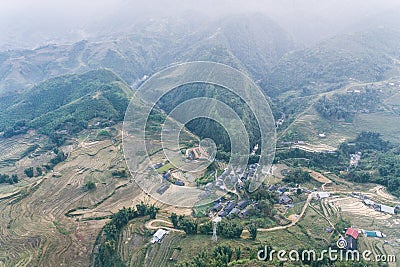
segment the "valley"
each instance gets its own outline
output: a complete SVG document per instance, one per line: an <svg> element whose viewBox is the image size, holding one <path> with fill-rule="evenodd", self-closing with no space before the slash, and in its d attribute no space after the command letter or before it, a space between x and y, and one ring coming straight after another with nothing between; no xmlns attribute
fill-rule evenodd
<svg viewBox="0 0 400 267"><path fill-rule="evenodd" d="M65 42L43 44L31 49L12 48L0 52L0 267L19 266L192 267L273 266L398 267L400 254L400 31L396 16L388 16L384 27L379 24L351 25L335 34L323 33L312 42L301 42L295 26L290 27L277 18L284 15L280 9L272 18L257 9L255 13L241 12L215 15L188 10L178 15L131 19L120 29L110 21L97 21L98 32ZM370 251L372 256L380 255L388 257L386 261L368 260L353 261L333 260L324 254L320 259L279 260L258 258L262 249L304 252L336 249L340 252ZM307 25L310 36L314 27Z"/></svg>

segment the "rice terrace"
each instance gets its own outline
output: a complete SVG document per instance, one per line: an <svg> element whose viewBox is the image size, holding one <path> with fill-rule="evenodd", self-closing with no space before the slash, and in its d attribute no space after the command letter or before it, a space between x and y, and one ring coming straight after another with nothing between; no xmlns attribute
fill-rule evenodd
<svg viewBox="0 0 400 267"><path fill-rule="evenodd" d="M296 267L400 267L400 4L397 0L277 1L189 1L171 0L130 1L114 0L93 1L5 0L0 2L0 211L0 267L62 266L119 267L252 267L263 266Z"/></svg>

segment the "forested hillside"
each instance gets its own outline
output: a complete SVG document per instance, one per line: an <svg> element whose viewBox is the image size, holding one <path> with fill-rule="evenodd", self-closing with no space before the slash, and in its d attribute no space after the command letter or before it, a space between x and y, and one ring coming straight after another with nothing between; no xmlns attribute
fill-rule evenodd
<svg viewBox="0 0 400 267"><path fill-rule="evenodd" d="M302 91L305 95L336 89L352 81L370 82L377 81L390 77L399 73L400 45L400 32L397 30L378 28L373 28L365 31L335 37L309 48L289 53L273 68L271 73L263 80L263 86L269 95L277 95L290 90Z"/></svg>
<svg viewBox="0 0 400 267"><path fill-rule="evenodd" d="M25 132L31 128L36 129L40 132L51 136L74 133L78 132L87 127L90 120L96 118L103 124L112 124L122 120L132 92L128 85L112 72L107 70L95 70L79 75L72 75L62 76L51 79L36 86L29 92L14 98L11 102L9 98L0 98L4 108L0 116L0 126L4 133L4 137L8 137Z"/></svg>
<svg viewBox="0 0 400 267"><path fill-rule="evenodd" d="M208 84L196 83L198 84L184 85L168 93L162 98L158 104L160 108L164 110L168 113L181 103L190 99L202 97L213 98L220 101L230 107L237 113L244 125L249 136L249 142L251 147L260 142L260 130L258 126L253 112L246 103L236 95L230 91L222 87ZM210 138L214 140L216 144L222 146L224 151L229 152L231 144L228 134L224 128L216 121L205 118L196 118L185 125L193 133L202 138ZM216 108L210 105L207 108L211 114L216 111ZM216 117L223 116L225 115L216 113Z"/></svg>

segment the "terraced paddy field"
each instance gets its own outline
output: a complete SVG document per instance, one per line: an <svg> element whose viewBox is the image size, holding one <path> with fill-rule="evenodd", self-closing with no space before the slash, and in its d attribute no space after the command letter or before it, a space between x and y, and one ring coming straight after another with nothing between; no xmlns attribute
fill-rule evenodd
<svg viewBox="0 0 400 267"><path fill-rule="evenodd" d="M49 152L46 147L49 141L48 138L41 135L36 134L34 131L30 131L29 133L22 135L9 138L0 138L0 168L2 173L16 173L20 176L23 176L23 170L27 167L38 165L43 163L47 163L52 156L51 149Z"/></svg>
<svg viewBox="0 0 400 267"><path fill-rule="evenodd" d="M97 237L109 216L123 207L133 206L141 201L161 207L161 213L156 218L168 221L171 212L191 216L191 210L173 207L157 202L144 193L132 179L113 177L113 171L126 168L120 140L93 140L89 138L82 138L68 148L68 159L57 165L52 173L32 179L24 179L15 186L0 185L0 266L89 266L92 260L91 256ZM244 238L231 240L219 238L219 245L228 244L234 247L240 247L244 258L255 257L256 247L268 244L277 249L325 248L335 243L334 235L325 229L334 227L342 218L349 219L354 227L367 230L379 230L388 236L384 239L360 237L360 249L369 249L378 254L400 254L400 217L377 212L366 206L359 199L348 196L353 192L361 192L375 201L391 205L400 205L399 200L386 192L383 187L370 184L354 184L328 173L312 173L320 185L332 181L325 189L332 193L332 197L321 201L311 201L300 220L293 226L272 231L260 231L256 240L250 240L246 234ZM202 250L212 252L216 245L211 239L211 235L188 236L180 232L171 231L160 244L149 245L151 234L155 229L146 226L148 218L140 218L131 221L122 231L121 240L118 244L118 250L123 260L130 266L172 266L177 262L190 259ZM282 164L276 166L274 175L277 182L283 178L281 172L288 167ZM96 183L96 189L89 191L83 188L87 181ZM7 152L19 142L14 139L14 143L10 142L2 144ZM24 165L24 160L31 160L25 164L31 164L34 160L25 155L15 163ZM160 221L150 225L157 228L171 226ZM300 205L294 209L297 215L301 209ZM36 144L32 142L27 147Z"/></svg>
<svg viewBox="0 0 400 267"><path fill-rule="evenodd" d="M376 255L380 255L384 254L389 255L400 255L400 217L397 215L393 215L376 211L372 208L365 205L361 200L349 197L338 197L325 202L324 205L329 206L333 209L338 209L343 213L345 217L349 218L353 226L358 229L373 231L380 231L387 236L384 238L364 237L362 234L359 241L360 247L360 251L368 249L372 251Z"/></svg>
<svg viewBox="0 0 400 267"><path fill-rule="evenodd" d="M212 241L211 235L186 235L180 232L170 231L161 243L150 244L151 235L146 232L146 228L143 228L143 224L147 225L143 219L137 220L133 220L124 230L122 234L122 239L119 250L125 261L131 265L128 266L175 266L176 263L193 259L198 253L205 252L212 255L215 248L219 245L228 245L234 248L240 248L242 258L253 258L244 266L269 266L263 265L256 258L258 247L263 247L270 244L274 249L287 249L288 251L295 248L300 249L305 247L318 249L328 247L333 243L332 234L325 231L325 228L331 227L330 221L335 223L341 218L337 214L328 220L325 216L323 209L317 201L306 212L302 220L294 226L283 230L279 230L268 232L259 232L256 240L251 240L247 235L237 239L227 239L219 236L218 243ZM165 223L160 222L168 219L161 213L151 226L165 227Z"/></svg>
<svg viewBox="0 0 400 267"><path fill-rule="evenodd" d="M96 217L110 214L125 206L131 206L135 201L144 200L140 189L128 179L115 178L111 175L113 170L124 167L120 144L107 140L89 144L82 144L70 153L68 159L55 167L54 172L57 176L49 173L42 179L28 185L21 183L20 193L0 200L0 261L8 266L58 266L62 264L70 266L85 266L89 265L91 251L95 240L100 230L107 220L90 220ZM89 180L95 182L97 188L92 191L84 190L84 184ZM65 216L72 210L77 210L73 216ZM79 213L80 208L84 208L84 212Z"/></svg>
<svg viewBox="0 0 400 267"><path fill-rule="evenodd" d="M300 133L303 139L312 145L305 149L312 150L337 148L340 144L347 140L354 139L361 131L369 131L378 132L382 134L384 138L394 143L399 143L398 134L400 130L400 125L398 122L400 118L399 113L399 98L398 87L388 86L389 80L376 83L355 84L346 86L332 91L320 94L315 96L314 100L308 108L304 110L282 134L290 131ZM381 102L379 110L372 112L358 112L352 122L338 121L325 118L318 113L314 105L321 97L325 96L329 98L336 93L345 94L347 90L361 89L365 87L370 87L381 91ZM326 134L323 139L318 135L322 133ZM398 78L394 78L391 82L397 82Z"/></svg>
<svg viewBox="0 0 400 267"><path fill-rule="evenodd" d="M142 201L149 204L155 204L159 207L169 212L176 212L180 214L190 214L190 210L180 209L164 205L145 195L138 185L129 178L119 178L112 175L115 170L126 169L121 147L120 136L112 140L91 140L90 133L85 137L76 139L76 143L61 149L68 152L68 158L42 177L24 179L15 185L0 185L0 266L89 266L96 238L107 221L107 217L123 207L134 206ZM135 237L134 233L147 234L144 224L138 224L131 222L132 229L125 233L135 242L144 238ZM21 140L16 139L12 142L5 142L0 144L11 151ZM83 186L89 181L93 181L97 187L93 190L88 190ZM121 255L132 255L132 250L121 247ZM14 152L23 151L28 145ZM26 155L22 160L29 160Z"/></svg>

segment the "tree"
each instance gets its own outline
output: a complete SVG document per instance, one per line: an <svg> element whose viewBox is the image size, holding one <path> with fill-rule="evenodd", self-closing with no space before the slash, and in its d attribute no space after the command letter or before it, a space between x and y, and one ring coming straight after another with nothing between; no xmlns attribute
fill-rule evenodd
<svg viewBox="0 0 400 267"><path fill-rule="evenodd" d="M159 208L157 208L153 205L151 205L148 209L148 214L149 212L150 219L154 219L156 218L157 210L158 212Z"/></svg>
<svg viewBox="0 0 400 267"><path fill-rule="evenodd" d="M198 226L198 225L197 221L186 218L182 216L181 220L179 220L179 224L178 226L179 228L184 230L186 234L190 235L197 234Z"/></svg>
<svg viewBox="0 0 400 267"><path fill-rule="evenodd" d="M34 171L33 167L28 167L30 168L26 168L24 171L24 172L26 175L26 176L30 178L34 176Z"/></svg>
<svg viewBox="0 0 400 267"><path fill-rule="evenodd" d="M261 200L258 205L264 217L270 217L271 215L272 210L273 206L269 200Z"/></svg>
<svg viewBox="0 0 400 267"><path fill-rule="evenodd" d="M222 266L225 266L231 261L233 253L232 248L229 246L224 245L220 246L217 246L214 251L214 255L218 261L219 259L223 264ZM220 266L222 265L218 265Z"/></svg>
<svg viewBox="0 0 400 267"><path fill-rule="evenodd" d="M213 229L213 225L212 222L208 221L210 222L203 223L205 224L200 225L199 230L201 234L206 234L204 235L212 233Z"/></svg>
<svg viewBox="0 0 400 267"><path fill-rule="evenodd" d="M14 174L10 177L12 178L12 182L14 183L18 183L19 180L17 175L15 174Z"/></svg>
<svg viewBox="0 0 400 267"><path fill-rule="evenodd" d="M175 229L181 229L187 234L197 234L198 228L198 224L196 220L189 219L182 215L178 216L174 213L172 213L170 218Z"/></svg>
<svg viewBox="0 0 400 267"><path fill-rule="evenodd" d="M145 216L147 213L147 205L142 202L141 203L136 205L136 208L140 216Z"/></svg>
<svg viewBox="0 0 400 267"><path fill-rule="evenodd" d="M36 171L38 176L40 176L44 173L43 172L42 168L38 167L36 167Z"/></svg>
<svg viewBox="0 0 400 267"><path fill-rule="evenodd" d="M257 235L257 228L255 224L253 223L251 223L247 228L250 234L251 239L254 240L256 239Z"/></svg>
<svg viewBox="0 0 400 267"><path fill-rule="evenodd" d="M220 233L220 235L225 237L228 238L240 238L241 235L243 231L243 226L240 224L236 222L232 221L222 221L222 222L218 224L217 229L218 233Z"/></svg>
<svg viewBox="0 0 400 267"><path fill-rule="evenodd" d="M96 184L92 181L88 181L87 183L86 181L85 187L84 185L85 189L86 189L90 191L94 190L96 188Z"/></svg>
<svg viewBox="0 0 400 267"><path fill-rule="evenodd" d="M299 168L296 168L289 172L288 172L283 181L288 183L292 182L293 183L302 183L310 181L312 178L310 174L306 171L303 171L303 170Z"/></svg>
<svg viewBox="0 0 400 267"><path fill-rule="evenodd" d="M0 174L0 183L6 183L11 184L18 183L18 176L15 174L14 174L10 176L6 174Z"/></svg>
<svg viewBox="0 0 400 267"><path fill-rule="evenodd" d="M241 251L240 247L236 248L235 249L236 260L239 260L241 256Z"/></svg>
<svg viewBox="0 0 400 267"><path fill-rule="evenodd" d="M58 151L58 150L57 148L58 153L57 153L55 158L51 159L50 162L52 165L56 165L61 162L65 160L67 157L62 151Z"/></svg>
<svg viewBox="0 0 400 267"><path fill-rule="evenodd" d="M172 223L174 228L177 228L178 226L178 217L176 213L172 213L170 217Z"/></svg>

